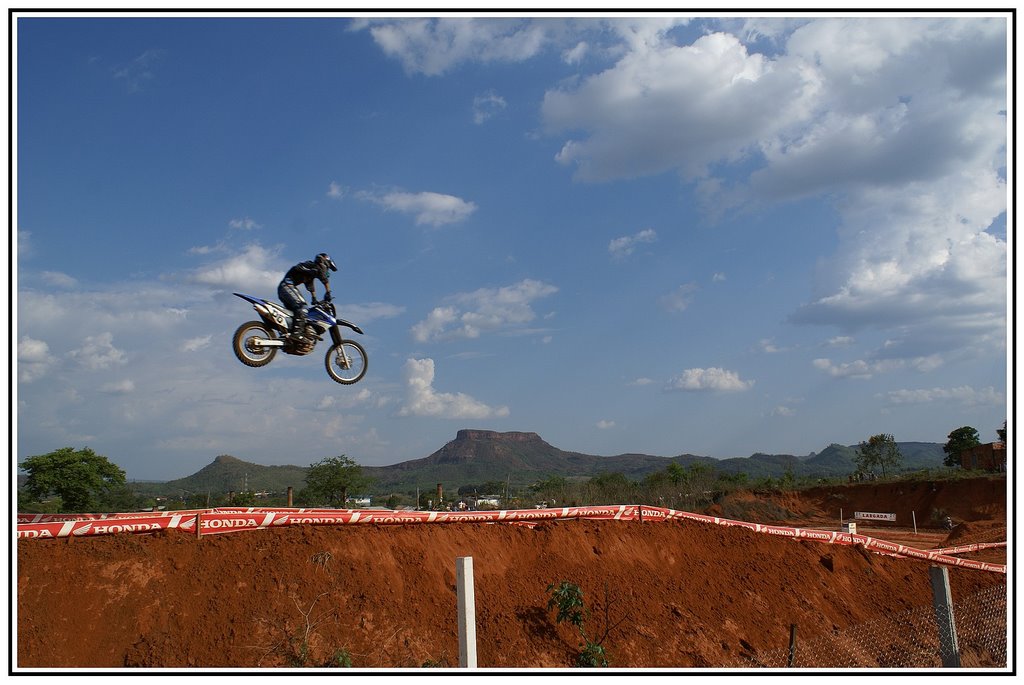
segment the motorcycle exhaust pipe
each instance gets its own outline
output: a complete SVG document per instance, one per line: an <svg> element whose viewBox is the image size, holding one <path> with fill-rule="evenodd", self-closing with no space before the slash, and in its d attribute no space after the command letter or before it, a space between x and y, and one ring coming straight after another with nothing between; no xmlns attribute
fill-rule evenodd
<svg viewBox="0 0 1024 685"><path fill-rule="evenodd" d="M284 347L284 340L257 338L252 338L249 342L254 348L263 348Z"/></svg>

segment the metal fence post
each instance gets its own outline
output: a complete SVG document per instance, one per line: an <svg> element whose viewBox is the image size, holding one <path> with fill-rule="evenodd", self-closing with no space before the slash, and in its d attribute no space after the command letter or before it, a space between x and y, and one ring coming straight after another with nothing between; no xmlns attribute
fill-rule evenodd
<svg viewBox="0 0 1024 685"><path fill-rule="evenodd" d="M477 668L475 621L475 602L472 557L459 557L457 561L457 595L459 646L459 668Z"/></svg>
<svg viewBox="0 0 1024 685"><path fill-rule="evenodd" d="M933 593L933 606L936 620L938 624L941 655L942 663L944 668L957 668L961 667L959 650L947 567L933 566L930 569L930 576Z"/></svg>

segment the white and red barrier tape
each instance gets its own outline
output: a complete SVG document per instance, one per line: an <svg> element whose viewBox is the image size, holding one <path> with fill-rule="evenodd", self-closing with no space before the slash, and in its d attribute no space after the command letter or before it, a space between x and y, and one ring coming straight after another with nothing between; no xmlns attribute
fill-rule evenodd
<svg viewBox="0 0 1024 685"><path fill-rule="evenodd" d="M635 505L615 505L519 510L447 512L400 511L367 509L349 510L296 508L227 508L149 513L53 515L18 515L17 539L34 539L131 533L149 533L174 527L195 533L197 520L200 526L199 534L206 535L293 525L375 524L380 525L470 522L535 525L539 522L572 519L636 521L691 520L719 525L743 527L756 532L833 544L860 545L874 552L901 557L921 559L952 566L1005 573L1006 565L962 559L952 555L1006 545L1006 543L979 543L938 550L923 550L858 534L751 523L663 508Z"/></svg>

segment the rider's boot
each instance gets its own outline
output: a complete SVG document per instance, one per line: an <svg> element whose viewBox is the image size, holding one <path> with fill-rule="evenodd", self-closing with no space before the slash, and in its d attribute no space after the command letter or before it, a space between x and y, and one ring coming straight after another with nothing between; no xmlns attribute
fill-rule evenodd
<svg viewBox="0 0 1024 685"><path fill-rule="evenodd" d="M303 336L306 326L306 320L304 316L300 317L295 315L292 322L292 327L288 335L294 340L298 342L305 340L304 335Z"/></svg>

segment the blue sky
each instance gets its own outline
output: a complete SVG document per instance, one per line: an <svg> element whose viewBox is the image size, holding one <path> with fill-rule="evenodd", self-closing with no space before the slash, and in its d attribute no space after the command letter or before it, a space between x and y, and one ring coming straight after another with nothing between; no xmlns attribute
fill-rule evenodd
<svg viewBox="0 0 1024 685"><path fill-rule="evenodd" d="M427 456L465 428L534 431L561 449L596 454L747 456L757 451L800 455L890 432L900 441L944 442L950 430L970 424L989 442L1008 417L1007 15L684 17L403 17L382 12L374 19L334 16L18 16L16 27L15 321L17 459L67 446L94 448L140 480L188 476L223 453L261 464L307 464L342 453L365 465L386 465ZM233 291L273 298L284 270L324 250L340 265L332 284L341 315L362 325L370 372L357 386L337 386L323 371L323 349L250 370L232 357L230 335L254 313Z"/></svg>

